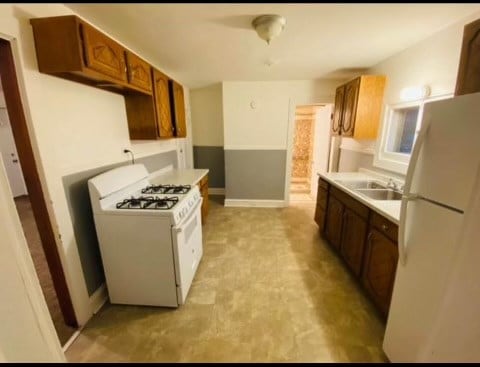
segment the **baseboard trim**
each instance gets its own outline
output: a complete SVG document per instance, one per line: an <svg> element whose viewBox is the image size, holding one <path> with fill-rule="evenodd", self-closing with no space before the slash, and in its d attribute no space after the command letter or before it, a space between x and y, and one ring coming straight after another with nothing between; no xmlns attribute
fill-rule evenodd
<svg viewBox="0 0 480 367"><path fill-rule="evenodd" d="M83 329L83 327L79 328L81 329L76 330L65 344L62 348L62 351L65 353L68 349L70 347L80 334Z"/></svg>
<svg viewBox="0 0 480 367"><path fill-rule="evenodd" d="M231 199L225 199L224 206L227 207L255 207L272 208L285 207L286 205L285 200L253 200Z"/></svg>
<svg viewBox="0 0 480 367"><path fill-rule="evenodd" d="M210 188L209 186L208 190L208 194L211 195L225 195L225 188Z"/></svg>
<svg viewBox="0 0 480 367"><path fill-rule="evenodd" d="M103 283L90 297L90 303L93 314L96 314L100 309L106 302L108 299L107 289L105 283Z"/></svg>

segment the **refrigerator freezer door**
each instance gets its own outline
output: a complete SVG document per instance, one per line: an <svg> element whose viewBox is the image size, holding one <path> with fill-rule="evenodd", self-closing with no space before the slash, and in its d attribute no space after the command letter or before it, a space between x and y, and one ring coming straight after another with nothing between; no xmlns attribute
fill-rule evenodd
<svg viewBox="0 0 480 367"><path fill-rule="evenodd" d="M426 198L460 210L464 211L468 203L472 190L477 167L480 165L480 93L476 93L425 104L420 135L425 132L424 136L416 144L409 167L405 188L406 194L417 194Z"/></svg>
<svg viewBox="0 0 480 367"><path fill-rule="evenodd" d="M463 215L422 200L408 202L407 206L404 231L404 237L407 253L407 260L405 265L398 263L396 275L383 346L385 352L392 362L406 362L417 361L428 336L432 329L438 306L443 294L452 257L455 253L462 222Z"/></svg>

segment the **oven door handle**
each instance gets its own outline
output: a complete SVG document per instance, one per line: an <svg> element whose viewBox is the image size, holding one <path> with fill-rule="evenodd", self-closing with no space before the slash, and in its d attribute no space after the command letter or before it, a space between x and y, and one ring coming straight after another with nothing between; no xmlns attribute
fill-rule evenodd
<svg viewBox="0 0 480 367"><path fill-rule="evenodd" d="M177 227L173 229L178 233L182 232L184 228L188 226L188 225L196 214L196 212L199 206L201 206L202 202L203 202L203 198L200 198L200 199L192 210L189 216L182 221Z"/></svg>

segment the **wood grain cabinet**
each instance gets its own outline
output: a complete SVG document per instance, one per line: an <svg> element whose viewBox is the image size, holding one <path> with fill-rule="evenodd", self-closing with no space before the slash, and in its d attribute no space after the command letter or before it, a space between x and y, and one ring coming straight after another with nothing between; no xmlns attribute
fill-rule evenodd
<svg viewBox="0 0 480 367"><path fill-rule="evenodd" d="M200 181L198 184L201 195L203 199L201 210L202 224L204 224L207 216L208 214L209 205L208 198L208 175L205 175Z"/></svg>
<svg viewBox="0 0 480 367"><path fill-rule="evenodd" d="M388 315L398 259L398 248L397 244L398 226L364 205L343 191L329 184L327 192L327 197L323 199L326 205L323 235L328 242L344 261L346 265L358 279L379 310L384 316ZM321 216L317 213L319 205L317 200L317 210L315 216L316 223Z"/></svg>
<svg viewBox="0 0 480 367"><path fill-rule="evenodd" d="M314 218L316 223L319 225L320 232L324 232L324 225L326 214L327 204L327 200L329 184L325 181L319 178L318 182L316 206Z"/></svg>
<svg viewBox="0 0 480 367"><path fill-rule="evenodd" d="M155 106L158 129L158 134L160 138L170 138L174 136L174 128L172 118L171 106L169 88L169 79L166 75L155 69L153 71L154 90Z"/></svg>
<svg viewBox="0 0 480 367"><path fill-rule="evenodd" d="M129 51L126 51L127 74L128 78L128 82L133 85L144 90L148 93L152 93L152 83L151 66L145 61L136 55Z"/></svg>
<svg viewBox="0 0 480 367"><path fill-rule="evenodd" d="M384 315L387 316L390 304L398 259L398 250L397 243L383 234L375 228L371 228L368 235L362 280L363 285L377 306Z"/></svg>
<svg viewBox="0 0 480 367"><path fill-rule="evenodd" d="M336 89L335 103L331 131L331 135L340 135L350 137L357 139L376 139L380 120L386 76L378 75L365 75L354 79Z"/></svg>
<svg viewBox="0 0 480 367"><path fill-rule="evenodd" d="M480 18L475 21L464 26L463 36L461 52L456 84L455 94L456 96L460 95L480 92Z"/></svg>
<svg viewBox="0 0 480 367"><path fill-rule="evenodd" d="M185 106L184 93L182 85L173 80L169 80L171 108L173 114L173 118L175 130L175 137L186 137L186 125Z"/></svg>

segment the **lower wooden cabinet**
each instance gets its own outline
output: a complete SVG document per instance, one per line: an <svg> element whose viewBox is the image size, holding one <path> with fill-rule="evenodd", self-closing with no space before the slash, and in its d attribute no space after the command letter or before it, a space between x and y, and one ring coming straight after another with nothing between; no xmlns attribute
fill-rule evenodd
<svg viewBox="0 0 480 367"><path fill-rule="evenodd" d="M202 224L204 224L206 220L206 218L208 214L209 205L208 194L208 175L205 175L200 181L198 184L201 195L203 199L201 210L202 222Z"/></svg>
<svg viewBox="0 0 480 367"><path fill-rule="evenodd" d="M328 241L332 245L337 249L340 249L342 230L342 225L344 206L335 196L329 195L326 217L325 222L325 236Z"/></svg>
<svg viewBox="0 0 480 367"><path fill-rule="evenodd" d="M315 213L314 217L315 221L319 226L320 232L324 232L324 225L326 213L327 204L328 188L329 187L328 183L319 178L318 184L317 195L317 199Z"/></svg>
<svg viewBox="0 0 480 367"><path fill-rule="evenodd" d="M365 238L367 234L367 226L368 228L367 220L363 218L350 209L345 208L343 215L342 229L342 237L340 249L341 255L342 257L355 275L360 276L361 274L362 262L364 250Z"/></svg>
<svg viewBox="0 0 480 367"><path fill-rule="evenodd" d="M390 304L398 258L398 248L397 244L398 226L358 201L351 196L333 186L330 186L322 192L326 197L318 196L315 214L315 220L319 225L321 230L323 225L323 236L344 261L346 265L358 279L382 314L387 317Z"/></svg>
<svg viewBox="0 0 480 367"><path fill-rule="evenodd" d="M398 256L398 249L397 244L375 229L371 228L368 235L364 265L364 269L362 277L362 282L365 288L384 315L388 314L396 271Z"/></svg>

